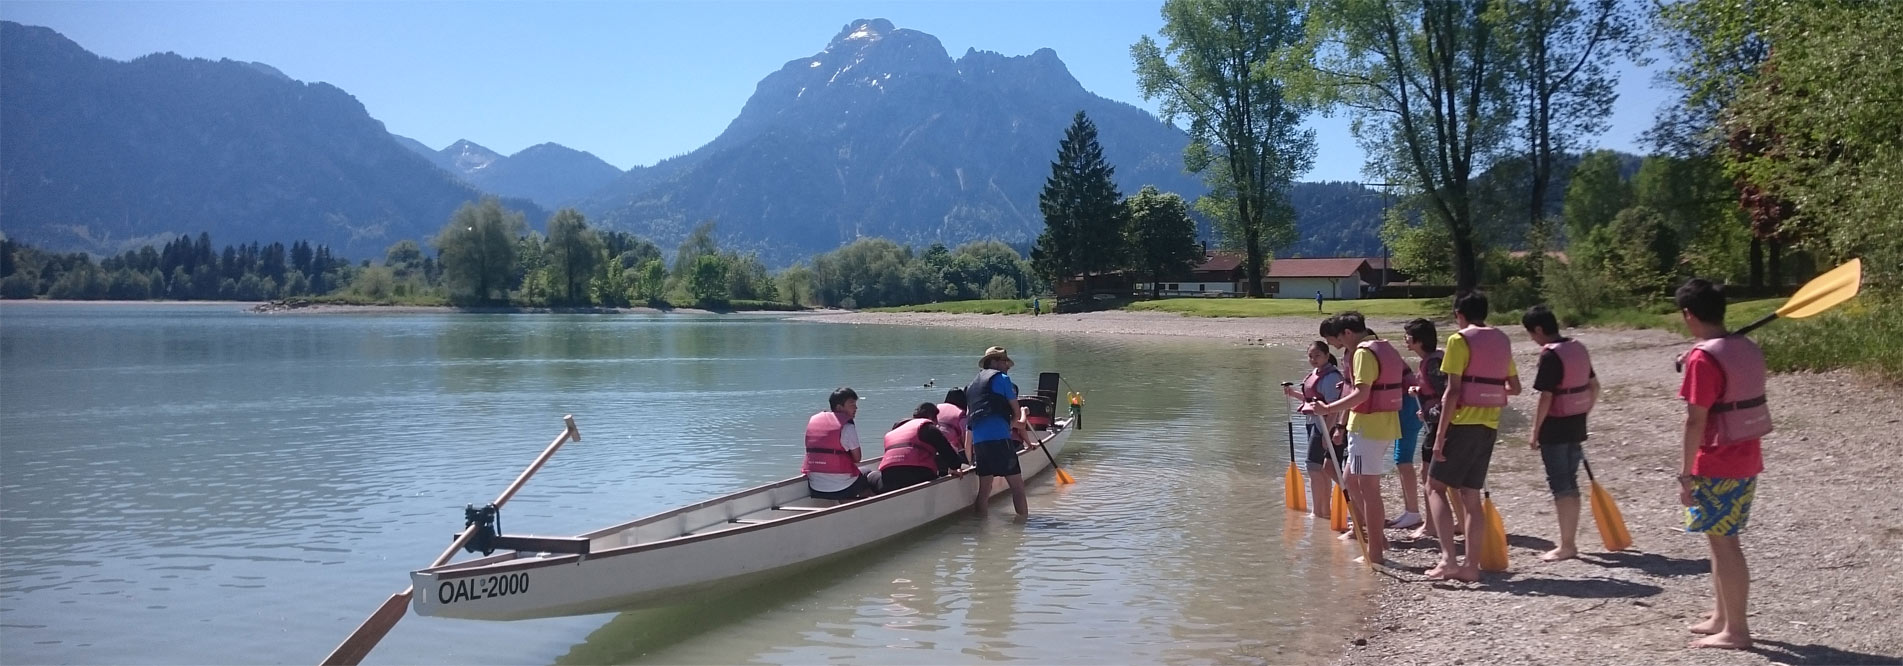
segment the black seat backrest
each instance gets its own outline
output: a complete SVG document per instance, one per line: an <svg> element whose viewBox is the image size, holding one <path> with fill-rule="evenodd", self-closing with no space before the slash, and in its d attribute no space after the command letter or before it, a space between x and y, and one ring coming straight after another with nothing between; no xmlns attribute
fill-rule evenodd
<svg viewBox="0 0 1903 666"><path fill-rule="evenodd" d="M1060 374L1056 372L1044 372L1039 374L1038 385L1036 395L1045 400L1047 404L1054 405L1058 404L1057 398L1060 387Z"/></svg>

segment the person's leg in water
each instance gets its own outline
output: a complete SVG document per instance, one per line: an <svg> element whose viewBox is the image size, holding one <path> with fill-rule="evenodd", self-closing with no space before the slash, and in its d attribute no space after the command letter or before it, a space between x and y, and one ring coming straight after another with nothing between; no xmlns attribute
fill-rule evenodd
<svg viewBox="0 0 1903 666"><path fill-rule="evenodd" d="M978 490L974 504L974 510L977 516L982 517L987 515L988 511L988 500L990 496L993 482L995 477L980 475L978 478Z"/></svg>
<svg viewBox="0 0 1903 666"><path fill-rule="evenodd" d="M1023 479L1021 474L1014 474L1004 477L1009 486L1016 514L1019 519L1028 518L1028 501L1025 491Z"/></svg>

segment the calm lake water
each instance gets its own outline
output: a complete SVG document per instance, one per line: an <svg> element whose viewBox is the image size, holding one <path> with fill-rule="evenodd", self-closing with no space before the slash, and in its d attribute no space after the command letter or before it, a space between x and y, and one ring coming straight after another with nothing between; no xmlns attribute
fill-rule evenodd
<svg viewBox="0 0 1903 666"><path fill-rule="evenodd" d="M1282 507L1286 406L1277 384L1299 377L1301 344L1265 348L1206 342L808 323L765 316L423 315L253 315L231 305L96 305L0 304L0 661L11 663L315 663L460 530L463 505L488 503L559 432L561 415L573 413L585 439L566 445L503 511L510 532L571 534L797 474L804 421L839 384L861 392L861 423L887 424L973 376L977 353L992 343L1010 347L1027 391L1040 370L1055 369L1087 397L1086 428L1071 440L1062 460L1081 482L1060 488L1045 476L1031 482L1031 521L1013 524L1006 500L987 521L961 514L884 545L765 585L667 609L506 624L407 617L371 656L371 663L937 663L1014 660L1048 663L1275 663L1312 660L1336 652L1375 584L1348 544ZM861 439L876 449L880 428L867 426Z"/></svg>

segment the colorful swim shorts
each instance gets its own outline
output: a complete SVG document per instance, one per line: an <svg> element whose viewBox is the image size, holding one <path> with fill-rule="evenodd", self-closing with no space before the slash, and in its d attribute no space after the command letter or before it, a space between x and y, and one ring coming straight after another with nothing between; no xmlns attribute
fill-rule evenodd
<svg viewBox="0 0 1903 666"><path fill-rule="evenodd" d="M1685 528L1687 532L1702 533L1719 536L1736 536L1745 529L1755 493L1756 476L1744 479L1693 477L1691 481L1692 505L1686 509Z"/></svg>

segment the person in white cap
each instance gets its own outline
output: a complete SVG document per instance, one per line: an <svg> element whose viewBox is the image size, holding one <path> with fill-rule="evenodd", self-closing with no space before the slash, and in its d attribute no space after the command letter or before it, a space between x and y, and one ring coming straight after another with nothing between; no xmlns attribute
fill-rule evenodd
<svg viewBox="0 0 1903 666"><path fill-rule="evenodd" d="M1003 347L987 348L979 362L980 372L966 390L967 408L967 424L966 441L979 477L978 492L974 506L979 515L985 515L993 477L1004 477L1010 488L1016 513L1021 518L1028 516L1028 505L1014 439L1014 430L1024 428L1016 389L1007 373L1014 364ZM1028 443L1026 447L1036 447L1036 443Z"/></svg>

